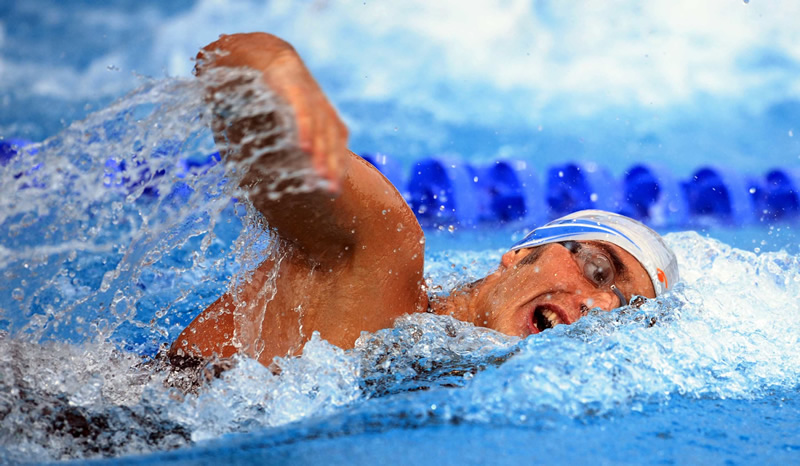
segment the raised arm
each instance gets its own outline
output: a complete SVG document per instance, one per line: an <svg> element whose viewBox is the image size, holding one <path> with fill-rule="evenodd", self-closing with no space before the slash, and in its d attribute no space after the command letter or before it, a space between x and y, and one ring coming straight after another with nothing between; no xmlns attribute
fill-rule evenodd
<svg viewBox="0 0 800 466"><path fill-rule="evenodd" d="M198 56L197 77L206 85L217 146L228 160L240 161L247 171L241 182L253 203L282 238L295 245L300 254L290 254L286 261L262 263L245 289L223 295L191 323L174 342L171 354L196 356L229 355L244 351L268 366L274 356L296 353L315 330L330 342L344 348L351 347L362 331L373 331L390 326L398 315L427 309L427 295L423 285L424 244L422 230L401 195L373 166L346 149L347 130L291 45L269 34L239 34L223 37L203 49ZM275 266L275 294L260 292Z"/></svg>
<svg viewBox="0 0 800 466"><path fill-rule="evenodd" d="M208 84L208 100L213 105L215 140L228 158L250 161L250 168L242 183L249 191L254 204L283 238L293 243L313 260L320 262L339 262L364 249L355 246L388 244L413 246L419 252L422 233L414 217L399 194L377 170L347 149L347 129L291 45L268 33L225 35L198 53L197 76ZM289 108L276 109L271 104L274 100L259 98L258 92L275 93L278 102Z"/></svg>

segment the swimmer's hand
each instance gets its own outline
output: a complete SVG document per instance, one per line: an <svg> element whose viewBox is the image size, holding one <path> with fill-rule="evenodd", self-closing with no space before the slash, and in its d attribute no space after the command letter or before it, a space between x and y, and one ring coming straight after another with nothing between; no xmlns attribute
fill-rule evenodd
<svg viewBox="0 0 800 466"><path fill-rule="evenodd" d="M413 213L401 195L373 165L346 149L347 129L291 45L267 33L226 35L208 45L198 54L197 73L211 111L211 123L218 148L227 160L242 162L240 186L271 229L302 253L295 259L310 270L361 271L369 276L381 270L381 276L404 277L397 286L404 287L404 299L386 299L392 309L427 297L418 285L421 276L424 247L422 232ZM354 309L344 305L342 319L353 317L344 309ZM316 189L320 180L331 189ZM370 281L353 278L359 284ZM352 324L359 331L367 327ZM338 326L344 321L332 319Z"/></svg>
<svg viewBox="0 0 800 466"><path fill-rule="evenodd" d="M347 144L347 129L293 47L288 43L272 35L263 33L223 35L218 40L206 46L198 53L196 72L198 77L211 68L249 68L260 72L263 82L291 108L297 132L297 148L310 156L311 165L318 175L327 181L331 191L338 191L342 180L344 165L348 157ZM238 132L243 141L249 132L259 130L245 124ZM251 125L260 123L254 120Z"/></svg>

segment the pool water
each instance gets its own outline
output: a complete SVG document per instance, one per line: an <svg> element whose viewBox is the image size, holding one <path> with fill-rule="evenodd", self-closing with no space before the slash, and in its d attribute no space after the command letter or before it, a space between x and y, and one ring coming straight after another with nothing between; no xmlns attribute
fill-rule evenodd
<svg viewBox="0 0 800 466"><path fill-rule="evenodd" d="M244 167L216 157L200 84L188 77L134 78L135 85L98 77L117 59L132 66L171 56L164 45L202 24L222 22L234 30L251 28L244 13L253 10L256 18L314 18L318 7L333 35L349 16L341 7L242 4L221 19L215 1L181 2L153 8L124 2L110 8L87 0L72 8L43 1L3 6L2 61L13 65L0 120L3 136L36 140L0 165L0 462L92 461L122 463L290 463L373 464L377 461L429 464L542 463L796 463L800 457L800 352L800 253L796 220L738 226L710 222L688 231L673 226L663 230L680 263L682 283L658 299L610 313L594 312L570 326L559 326L523 341L440 316L418 314L399 318L394 327L363 336L346 352L315 336L304 347L302 357L278 359L279 376L252 360L241 358L219 376L168 371L156 356L196 315L228 289L248 280L248 271L266 258L284 254L237 184ZM526 231L525 223L426 231L426 278L431 294L444 293L492 271L506 247ZM603 160L610 166L625 164L626 144L646 145L645 155L663 143L668 156L678 154L689 139L682 124L703 136L704 153L685 155L671 166L677 173L717 154L713 144L730 117L710 100L709 110L680 118L691 106L664 111L664 121L647 120L643 131L611 130L622 146L603 141L582 153L586 156L623 147ZM794 109L792 97L780 96L788 110L776 113L768 104L752 134L718 142L738 155L728 162L744 173L756 164L733 147L775 148L757 163L794 167L798 139L786 136ZM471 133L453 146L462 151L481 138L507 139L527 129L484 126L480 131L456 118L433 128L455 139ZM336 90L347 113L361 107L376 118L402 108L425 123L437 107L407 109L410 103L348 100L348 86ZM395 128L380 119L374 136L352 121L355 144L382 142L401 147ZM23 60L59 42L60 28L77 37L68 54L33 66ZM569 137L551 134L541 147L545 163L581 145ZM758 53L772 58L767 86L789 66L765 48ZM558 7L541 2L535 17L560 24ZM433 132L415 126L408 154L423 153L419 141ZM206 380L188 393L171 387L182 377ZM593 120L577 119L578 132L591 121L615 128L605 113ZM526 2L509 2L499 13L527 11ZM467 83L472 97L486 93L482 83ZM570 128L570 114L560 112L555 119ZM322 79L335 86L339 78L335 69ZM487 158L479 146L471 157L477 162ZM448 147L444 137L426 149ZM643 142L641 131L660 141ZM453 111L438 107L444 121ZM464 114L480 114L477 103Z"/></svg>
<svg viewBox="0 0 800 466"><path fill-rule="evenodd" d="M145 361L173 339L192 318L230 285L246 280L248 267L281 250L235 185L243 167L204 157L213 150L200 86L193 80L157 80L39 144L26 147L1 169L8 195L2 199L3 314L2 425L4 458L15 461L90 458L149 453L157 456L125 461L191 461L202 458L311 460L317 454L343 462L352 460L356 442L364 462L376 455L440 462L424 453L434 446L454 462L489 459L503 443L508 460L525 456L544 462L590 457L623 462L640 458L681 461L708 458L788 458L800 443L793 423L800 368L796 347L800 334L800 257L784 250L754 253L693 232L668 233L665 238L678 254L683 283L661 298L613 313L596 312L573 324L521 340L439 316L415 314L398 320L394 328L362 335L354 350L343 351L314 336L300 357L279 360L280 376L245 358L197 391L186 394L164 387L168 372ZM491 272L503 251L499 233L436 231L430 235L426 273L432 293L441 293Z"/></svg>

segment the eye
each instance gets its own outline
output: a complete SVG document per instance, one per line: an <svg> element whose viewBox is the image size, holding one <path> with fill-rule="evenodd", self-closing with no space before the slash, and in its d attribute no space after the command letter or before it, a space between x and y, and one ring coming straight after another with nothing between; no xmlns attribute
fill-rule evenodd
<svg viewBox="0 0 800 466"><path fill-rule="evenodd" d="M606 286L611 285L614 281L614 271L610 260L602 254L594 254L585 262L583 272L587 279L588 279L598 286Z"/></svg>

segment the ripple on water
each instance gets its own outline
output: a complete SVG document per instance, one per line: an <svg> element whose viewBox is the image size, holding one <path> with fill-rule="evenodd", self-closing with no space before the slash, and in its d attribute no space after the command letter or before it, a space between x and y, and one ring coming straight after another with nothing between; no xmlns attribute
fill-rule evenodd
<svg viewBox="0 0 800 466"><path fill-rule="evenodd" d="M0 169L5 194L0 200L0 262L4 279L0 286L0 447L5 458L39 460L114 455L168 449L239 432L282 426L315 426L318 435L343 426L328 421L345 412L371 428L465 422L525 425L550 413L584 419L612 412L641 409L642 403L668 402L671 397L755 399L775 389L791 389L800 383L800 356L795 349L800 338L800 258L783 252L753 254L689 232L666 236L678 255L684 282L662 298L612 313L594 312L572 326L561 326L521 341L441 316L418 314L399 318L394 327L362 336L353 350L343 351L314 336L305 346L301 357L276 360L279 376L252 360L238 358L232 368L188 394L164 385L170 374L151 356L229 285L248 279L243 271L264 259L275 243L235 185L244 167L205 159L213 150L199 88L191 81L167 80L147 83L142 89L47 140ZM475 280L495 267L502 250L432 251L425 271L435 294Z"/></svg>

